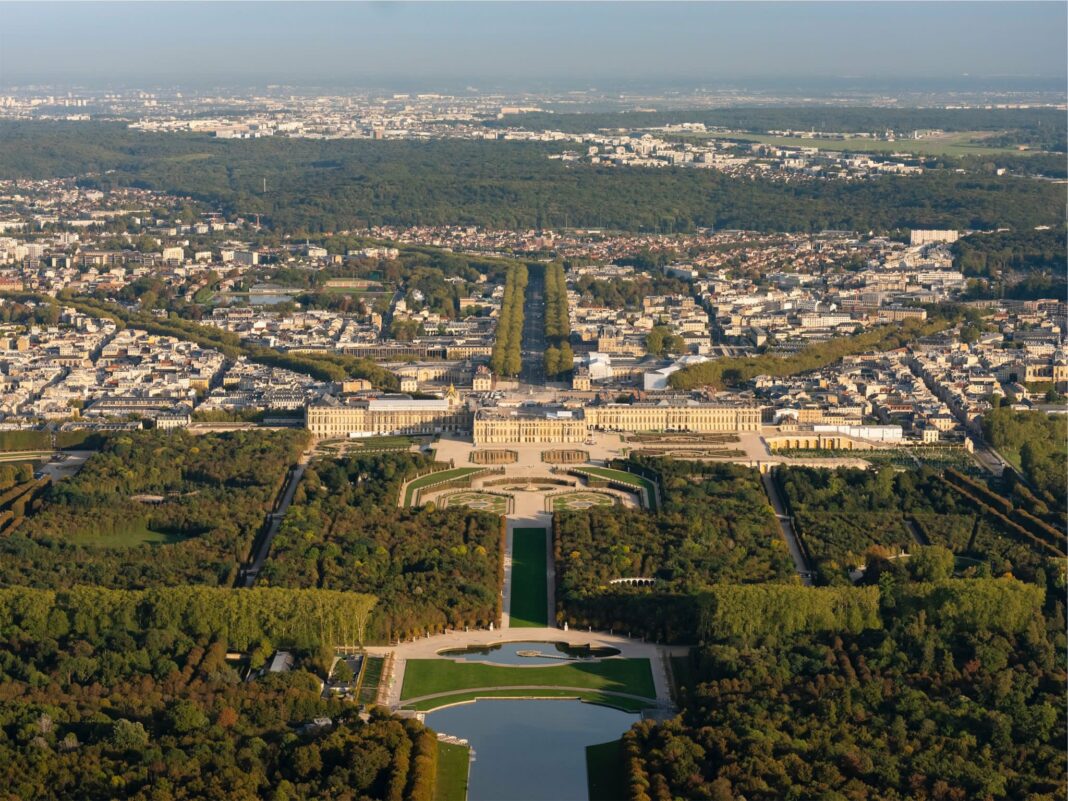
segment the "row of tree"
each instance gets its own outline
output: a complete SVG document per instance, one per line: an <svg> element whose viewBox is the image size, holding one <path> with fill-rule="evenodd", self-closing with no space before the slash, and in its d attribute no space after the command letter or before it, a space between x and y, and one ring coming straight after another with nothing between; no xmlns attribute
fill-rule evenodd
<svg viewBox="0 0 1068 801"><path fill-rule="evenodd" d="M840 468L833 470L804 467L779 468L774 476L789 509L802 542L821 583L847 584L849 569L867 567L866 581L877 581L878 571L872 572L873 565L906 551L909 565L922 550L912 530L930 545L943 546L962 558L962 570L970 574L999 575L1009 573L1045 586L1050 569L1048 541L1027 531L974 496L997 497L996 493L950 469L944 476L928 467L915 471L896 471L888 466L875 470ZM946 479L958 475L956 484Z"/></svg>
<svg viewBox="0 0 1068 801"><path fill-rule="evenodd" d="M553 378L572 372L574 357L570 342L570 322L566 279L563 264L557 261L544 266L545 332L547 347L544 358L546 376Z"/></svg>
<svg viewBox="0 0 1068 801"><path fill-rule="evenodd" d="M496 336L491 356L490 367L495 374L505 376L517 376L523 367L521 355L524 314L525 292L528 279L528 271L526 265L516 265L508 269L500 312L497 323Z"/></svg>

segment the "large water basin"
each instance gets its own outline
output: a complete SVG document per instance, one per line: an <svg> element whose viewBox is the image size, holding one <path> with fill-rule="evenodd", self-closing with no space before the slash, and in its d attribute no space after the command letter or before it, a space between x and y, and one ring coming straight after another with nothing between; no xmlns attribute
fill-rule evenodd
<svg viewBox="0 0 1068 801"><path fill-rule="evenodd" d="M588 801L586 747L619 738L638 719L639 715L573 700L482 700L477 702L439 709L426 715L426 724L437 731L467 739L475 753L469 779L469 801Z"/></svg>
<svg viewBox="0 0 1068 801"><path fill-rule="evenodd" d="M439 651L439 656L459 661L486 662L496 664L511 665L562 664L568 661L589 660L619 655L619 649L604 646L592 647L585 645L573 645L562 642L544 642L524 641L485 645L476 645Z"/></svg>

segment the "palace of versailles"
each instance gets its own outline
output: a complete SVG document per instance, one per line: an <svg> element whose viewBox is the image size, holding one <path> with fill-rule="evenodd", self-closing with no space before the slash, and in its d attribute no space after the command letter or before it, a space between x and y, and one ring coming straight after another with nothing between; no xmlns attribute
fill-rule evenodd
<svg viewBox="0 0 1068 801"><path fill-rule="evenodd" d="M706 403L689 400L664 400L651 402L592 404L574 409L551 405L523 405L516 407L485 407L476 409L463 403L454 388L441 399L413 399L404 395L375 398L338 398L329 396L306 407L306 426L318 438L402 434L471 433L475 444L524 444L581 443L595 430L628 432L649 431L681 431L698 433L760 431L761 411L757 405Z"/></svg>

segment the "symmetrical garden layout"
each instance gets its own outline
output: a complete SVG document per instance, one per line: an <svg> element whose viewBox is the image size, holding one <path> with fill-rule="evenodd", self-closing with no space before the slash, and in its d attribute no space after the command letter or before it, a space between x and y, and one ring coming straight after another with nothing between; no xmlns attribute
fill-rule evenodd
<svg viewBox="0 0 1068 801"><path fill-rule="evenodd" d="M655 705L656 695L649 659L613 658L594 661L566 662L550 666L511 666L442 659L407 660L400 700L405 707L424 710L481 698L504 697L525 697L540 698L559 697L578 698L630 710L638 710Z"/></svg>

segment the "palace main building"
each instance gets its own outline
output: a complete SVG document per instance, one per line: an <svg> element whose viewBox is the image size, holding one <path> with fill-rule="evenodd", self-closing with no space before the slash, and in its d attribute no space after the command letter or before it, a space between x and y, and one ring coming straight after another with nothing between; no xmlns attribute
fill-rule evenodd
<svg viewBox="0 0 1068 801"><path fill-rule="evenodd" d="M351 435L430 434L465 432L471 431L473 414L452 391L445 399L415 399L405 396L391 396L367 399L338 399L329 396L306 407L306 427L318 438L347 437Z"/></svg>
<svg viewBox="0 0 1068 801"><path fill-rule="evenodd" d="M705 403L689 400L663 400L628 404L609 404L588 406L584 411L587 424L592 429L633 432L638 431L682 431L700 433L750 431L759 431L761 423L761 411L759 406Z"/></svg>
<svg viewBox="0 0 1068 801"><path fill-rule="evenodd" d="M346 437L352 435L471 433L475 444L570 444L584 442L592 431L681 431L698 433L759 431L762 413L758 406L706 403L689 400L667 400L626 404L602 404L576 409L543 406L489 407L474 411L461 403L454 390L444 399L416 400L401 396L351 400L327 399L308 405L306 413L307 428L317 437Z"/></svg>

